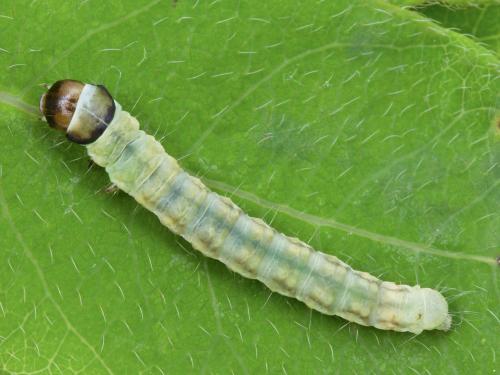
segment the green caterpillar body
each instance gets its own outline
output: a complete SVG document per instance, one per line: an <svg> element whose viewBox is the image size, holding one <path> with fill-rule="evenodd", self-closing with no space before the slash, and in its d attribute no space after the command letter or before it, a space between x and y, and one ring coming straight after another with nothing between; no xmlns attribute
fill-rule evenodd
<svg viewBox="0 0 500 375"><path fill-rule="evenodd" d="M314 309L326 314L340 316L352 322L381 329L416 333L434 329L449 330L451 323L447 302L441 294L433 289L407 286L381 280L367 273L355 270L334 256L317 251L298 239L289 237L276 231L261 220L247 215L229 199L212 192L198 179L186 173L153 137L140 130L138 121L118 104L104 87L71 80L55 82L41 99L40 108L49 125L65 132L71 141L86 145L89 156L97 164L105 168L112 182L157 216L165 226L191 243L193 247L207 256L220 260L232 270L246 277L259 280L275 292L298 299Z"/></svg>
<svg viewBox="0 0 500 375"><path fill-rule="evenodd" d="M200 180L183 171L174 158L167 154L159 142L139 129L138 121L116 103L117 110L114 119L99 139L87 146L88 154L95 163L105 168L112 182L157 216L165 226L191 243L193 247L208 256L220 260L232 270L246 277L259 280L275 292L301 300L312 308L326 314L337 315L356 323L377 328L420 333L425 329L445 329L449 327L446 300L436 291L381 281L367 273L357 271L335 257L314 250L307 244L278 232L259 219L250 217L227 198L210 191Z"/></svg>

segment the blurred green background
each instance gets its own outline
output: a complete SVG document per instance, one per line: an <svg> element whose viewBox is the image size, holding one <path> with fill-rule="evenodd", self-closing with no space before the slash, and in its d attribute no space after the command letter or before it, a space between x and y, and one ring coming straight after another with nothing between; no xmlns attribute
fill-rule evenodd
<svg viewBox="0 0 500 375"><path fill-rule="evenodd" d="M499 286L495 259L499 252L499 52L499 3L489 2L409 8L381 1L277 1L261 3L246 1L108 1L4 0L0 6L0 345L0 371L7 373L219 374L452 373L494 373L498 370ZM104 170L90 166L84 148L67 142L62 134L52 131L34 115L44 85L64 77L103 84L186 169L254 215L359 269L395 282L437 288L448 297L455 324L450 332L428 332L417 336L362 327L312 311L299 302L272 293L262 285L234 274L218 262L203 257L125 194L110 195L102 192L109 182Z"/></svg>

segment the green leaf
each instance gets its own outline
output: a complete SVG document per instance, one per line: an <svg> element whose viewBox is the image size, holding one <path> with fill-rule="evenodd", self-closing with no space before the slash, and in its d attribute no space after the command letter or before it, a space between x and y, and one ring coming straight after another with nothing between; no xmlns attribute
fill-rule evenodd
<svg viewBox="0 0 500 375"><path fill-rule="evenodd" d="M498 56L500 53L500 24L498 21L500 18L500 2L495 5L491 5L479 7L453 8L437 5L422 8L420 11L430 18L438 21L441 25L455 30L472 37L475 40L496 52Z"/></svg>
<svg viewBox="0 0 500 375"><path fill-rule="evenodd" d="M388 2L398 5L407 7L418 6L439 6L446 7L449 9L463 9L476 7L480 6L495 5L500 5L500 0L385 0Z"/></svg>
<svg viewBox="0 0 500 375"><path fill-rule="evenodd" d="M233 373L493 373L497 367L499 286L495 258L499 253L499 167L498 128L499 90L498 59L494 54L468 38L434 24L414 12L377 1L305 2L301 1L249 2L153 1L139 6L137 1L6 1L0 9L0 231L0 362L5 372L42 373ZM450 332L429 332L416 336L362 327L312 311L297 301L271 293L261 284L233 274L220 263L203 257L125 194L109 195L102 191L109 181L104 171L89 165L84 148L70 143L33 115L45 83L64 78L102 83L183 166L250 212L290 235L296 236L360 269L392 281L438 288L448 297L455 324Z"/></svg>

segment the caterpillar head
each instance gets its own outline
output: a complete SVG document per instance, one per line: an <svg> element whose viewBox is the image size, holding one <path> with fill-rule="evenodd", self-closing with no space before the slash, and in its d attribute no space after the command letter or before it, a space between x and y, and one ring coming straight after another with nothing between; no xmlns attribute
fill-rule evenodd
<svg viewBox="0 0 500 375"><path fill-rule="evenodd" d="M40 111L50 126L59 130L65 131L69 140L81 144L86 144L94 142L104 131L113 118L115 113L116 108L114 100L105 87L101 85L86 84L82 82L74 80L61 80L54 83L41 98L40 103Z"/></svg>

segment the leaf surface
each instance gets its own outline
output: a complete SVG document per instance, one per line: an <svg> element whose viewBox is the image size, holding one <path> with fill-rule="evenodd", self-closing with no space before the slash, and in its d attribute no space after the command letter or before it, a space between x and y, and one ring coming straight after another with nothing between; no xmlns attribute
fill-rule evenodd
<svg viewBox="0 0 500 375"><path fill-rule="evenodd" d="M498 20L500 17L500 3L496 3L478 7L450 8L445 6L437 5L422 8L420 11L429 17L437 21L443 26L454 30L471 37L479 43L485 46L500 54L500 24Z"/></svg>
<svg viewBox="0 0 500 375"><path fill-rule="evenodd" d="M499 288L495 258L499 253L499 163L498 132L499 82L497 55L468 38L439 26L413 12L379 1L293 2L258 2L110 1L63 2L52 0L34 2L6 0L0 10L0 250L0 362L5 372L46 373L265 373L492 373L497 365ZM70 143L32 115L46 84L64 78L102 83L185 168L256 216L278 228L348 262L354 267L395 282L438 288L448 296L455 323L451 332L428 332L417 337L359 326L312 311L298 301L273 294L262 285L232 273L220 263L203 257L125 194L109 195L102 191L109 181L104 171L89 165L84 148Z"/></svg>

